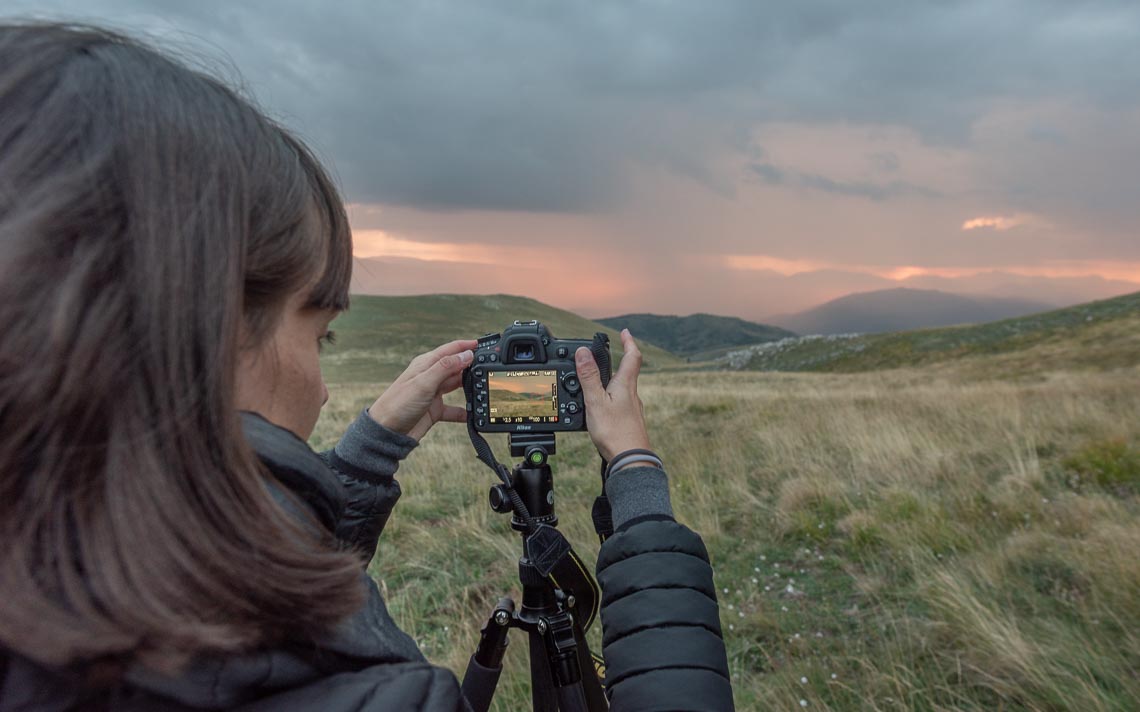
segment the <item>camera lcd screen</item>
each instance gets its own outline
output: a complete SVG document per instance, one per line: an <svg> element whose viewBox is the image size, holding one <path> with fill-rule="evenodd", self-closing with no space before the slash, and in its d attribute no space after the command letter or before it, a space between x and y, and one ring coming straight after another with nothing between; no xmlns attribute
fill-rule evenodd
<svg viewBox="0 0 1140 712"><path fill-rule="evenodd" d="M493 371L488 374L488 414L490 424L527 423L558 423L558 407L557 370L536 370L531 371Z"/></svg>

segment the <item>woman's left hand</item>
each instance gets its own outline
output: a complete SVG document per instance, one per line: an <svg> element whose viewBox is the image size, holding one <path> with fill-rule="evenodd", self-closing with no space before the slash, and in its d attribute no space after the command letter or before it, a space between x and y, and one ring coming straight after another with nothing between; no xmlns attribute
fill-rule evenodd
<svg viewBox="0 0 1140 712"><path fill-rule="evenodd" d="M473 350L477 345L477 340L456 340L416 357L402 374L392 383L368 410L373 420L390 429L421 440L436 422L466 422L467 415L464 407L443 405L443 396L462 386L462 371L473 361Z"/></svg>

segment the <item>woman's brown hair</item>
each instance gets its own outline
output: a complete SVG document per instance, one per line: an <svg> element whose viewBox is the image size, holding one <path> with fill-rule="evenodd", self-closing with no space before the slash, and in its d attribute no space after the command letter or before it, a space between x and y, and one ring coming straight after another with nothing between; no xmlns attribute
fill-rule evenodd
<svg viewBox="0 0 1140 712"><path fill-rule="evenodd" d="M51 667L98 662L172 669L193 654L245 650L290 635L315 637L363 602L359 559L337 548L330 535L288 515L273 497L274 482L257 461L242 434L233 394L238 351L268 334L290 293L310 287L312 307L346 309L352 249L343 205L332 183L305 146L224 84L128 37L94 27L48 24L0 25L0 587L0 645Z"/></svg>

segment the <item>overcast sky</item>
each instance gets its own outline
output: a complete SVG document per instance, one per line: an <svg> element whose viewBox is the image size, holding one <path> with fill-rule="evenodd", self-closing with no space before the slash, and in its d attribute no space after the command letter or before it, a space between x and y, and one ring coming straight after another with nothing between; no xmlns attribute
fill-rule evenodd
<svg viewBox="0 0 1140 712"><path fill-rule="evenodd" d="M851 291L913 285L1068 302L1140 289L1140 2L847 0L639 2L365 1L0 0L0 15L85 19L144 33L244 84L265 110L299 132L333 168L351 205L358 259L357 287L374 293L497 292L523 294L594 317L639 311L684 314L705 311L756 318L799 309Z"/></svg>

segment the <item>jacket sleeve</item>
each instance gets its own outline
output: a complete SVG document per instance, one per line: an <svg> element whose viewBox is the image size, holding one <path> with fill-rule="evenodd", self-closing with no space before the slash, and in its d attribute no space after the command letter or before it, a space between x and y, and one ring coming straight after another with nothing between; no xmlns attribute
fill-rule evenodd
<svg viewBox="0 0 1140 712"><path fill-rule="evenodd" d="M359 553L366 563L371 560L376 548L378 539L401 493L400 485L394 477L400 463L418 444L417 439L391 430L376 422L364 410L349 427L334 448L318 453L344 486L346 498L346 506L336 528L336 536Z"/></svg>
<svg viewBox="0 0 1140 712"><path fill-rule="evenodd" d="M734 706L713 576L706 548L698 535L673 519L665 473L653 467L628 467L612 475L605 487L613 509L615 532L601 547L596 573L602 592L603 655L606 665L606 688L613 710L734 710Z"/></svg>

